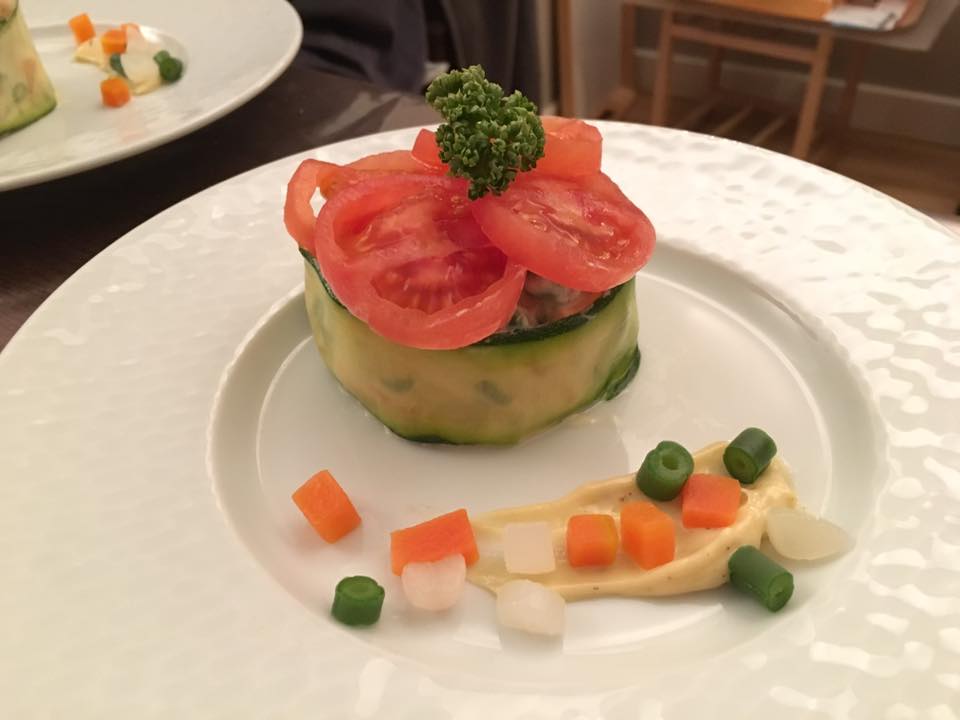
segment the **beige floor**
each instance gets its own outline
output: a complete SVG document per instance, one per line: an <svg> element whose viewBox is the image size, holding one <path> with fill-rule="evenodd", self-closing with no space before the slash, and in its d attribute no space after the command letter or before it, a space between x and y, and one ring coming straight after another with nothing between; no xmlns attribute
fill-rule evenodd
<svg viewBox="0 0 960 720"><path fill-rule="evenodd" d="M960 148L894 136L852 130L843 135L827 133L819 140L810 159L816 163L869 185L945 222L960 231ZM772 116L756 111L725 136L748 141ZM691 129L706 132L721 125L736 111L736 107L721 107L707 115ZM794 128L789 122L763 145L783 153L788 151ZM643 96L628 111L626 119L645 122L649 116L649 99ZM671 103L671 119L683 117L693 105L690 101L678 100Z"/></svg>

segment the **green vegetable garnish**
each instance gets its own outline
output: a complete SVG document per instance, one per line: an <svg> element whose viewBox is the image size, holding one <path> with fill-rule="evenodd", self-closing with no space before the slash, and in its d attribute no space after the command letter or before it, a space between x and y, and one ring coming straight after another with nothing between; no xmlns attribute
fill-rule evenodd
<svg viewBox="0 0 960 720"><path fill-rule="evenodd" d="M112 53L109 59L109 66L120 76L126 78L127 76L123 68L121 54L119 53Z"/></svg>
<svg viewBox="0 0 960 720"><path fill-rule="evenodd" d="M364 576L351 576L343 579L337 584L332 609L332 615L340 622L350 626L369 625L376 623L379 619L385 595L384 588L371 578Z"/></svg>
<svg viewBox="0 0 960 720"><path fill-rule="evenodd" d="M771 612L779 611L788 601L793 594L794 582L792 574L781 566L761 553L758 549L752 546L742 546L732 554L728 562L728 567L731 584L738 589L752 595Z"/></svg>
<svg viewBox="0 0 960 720"><path fill-rule="evenodd" d="M427 89L426 100L444 117L445 123L439 126L436 135L441 160L449 165L451 174L470 180L469 197L475 200L490 192L500 195L515 178L517 173L533 169L544 152L545 136L536 106L518 91L505 97L500 86L486 79L483 69L478 65L450 72L435 79Z"/></svg>
<svg viewBox="0 0 960 720"><path fill-rule="evenodd" d="M161 50L155 54L153 59L158 65L160 74L164 82L170 83L179 80L183 71L183 65L182 61L172 56L165 50Z"/></svg>
<svg viewBox="0 0 960 720"><path fill-rule="evenodd" d="M723 462L730 475L738 480L743 484L752 484L767 467L777 452L776 444L768 434L759 428L747 428L738 435L726 448L723 455Z"/></svg>
<svg viewBox="0 0 960 720"><path fill-rule="evenodd" d="M650 498L662 501L672 500L678 495L695 467L691 454L680 444L670 441L663 441L647 454L636 476L636 482L639 489Z"/></svg>

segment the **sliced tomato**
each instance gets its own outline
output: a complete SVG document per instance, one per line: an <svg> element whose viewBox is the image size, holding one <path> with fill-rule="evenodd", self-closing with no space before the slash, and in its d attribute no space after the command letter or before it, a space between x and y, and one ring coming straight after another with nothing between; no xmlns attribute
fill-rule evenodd
<svg viewBox="0 0 960 720"><path fill-rule="evenodd" d="M316 216L311 206L311 201L317 190L320 175L326 172L326 167L332 164L310 159L303 161L294 173L288 184L284 208L284 221L287 231L296 241L301 248L313 252L313 233L316 220Z"/></svg>
<svg viewBox="0 0 960 720"><path fill-rule="evenodd" d="M433 167L441 168L445 171L447 167L440 159L439 148L436 142L436 135L434 131L422 129L418 134L411 152L414 158L420 162Z"/></svg>
<svg viewBox="0 0 960 720"><path fill-rule="evenodd" d="M600 292L626 281L649 259L655 245L655 232L647 216L623 194L615 183L602 173L575 178L563 178L535 173L524 173L500 196L488 195L470 204L472 212L486 236L513 261L558 284L578 290Z"/></svg>
<svg viewBox="0 0 960 720"><path fill-rule="evenodd" d="M311 206L312 198L317 190L327 199L342 189L354 185L372 177L399 174L421 174L434 175L443 172L441 168L423 163L415 159L410 151L399 150L370 155L345 165L310 159L303 161L290 180L285 202L284 219L289 234L305 249L313 252L313 231L316 215Z"/></svg>
<svg viewBox="0 0 960 720"><path fill-rule="evenodd" d="M334 170L328 174L323 174L318 183L321 194L328 198L343 187L355 184L370 177L395 174L439 174L445 170L437 165L419 161L409 150L397 150L367 156L343 166L333 165Z"/></svg>
<svg viewBox="0 0 960 720"><path fill-rule="evenodd" d="M541 121L545 131L546 139L544 155L538 162L534 172L563 176L576 176L592 174L601 171L602 137L597 128L581 120L551 116L542 116Z"/></svg>
<svg viewBox="0 0 960 720"><path fill-rule="evenodd" d="M369 178L337 192L323 206L317 219L314 240L315 256L329 286L350 312L390 341L426 349L452 349L466 346L493 334L509 321L523 286L526 271L488 241L471 214L464 181L443 177L393 175Z"/></svg>
<svg viewBox="0 0 960 720"><path fill-rule="evenodd" d="M544 156L538 160L536 168L533 172L561 176L578 176L591 174L601 171L602 136L597 128L581 120L551 116L542 116L541 120L546 136ZM438 168L447 169L440 159L435 133L426 129L419 131L412 150L413 157L427 165Z"/></svg>

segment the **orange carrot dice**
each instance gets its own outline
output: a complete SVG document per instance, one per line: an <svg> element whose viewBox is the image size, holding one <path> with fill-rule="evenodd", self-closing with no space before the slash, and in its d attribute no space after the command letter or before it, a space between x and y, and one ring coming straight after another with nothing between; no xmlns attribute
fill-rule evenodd
<svg viewBox="0 0 960 720"><path fill-rule="evenodd" d="M95 37L96 32L92 22L86 12L70 18L68 24L74 36L76 44L79 45Z"/></svg>
<svg viewBox="0 0 960 720"><path fill-rule="evenodd" d="M353 504L345 492L329 471L323 470L314 475L303 485L294 492L292 498L311 525L322 538L329 543L334 543L361 524L361 519Z"/></svg>
<svg viewBox="0 0 960 720"><path fill-rule="evenodd" d="M568 563L573 567L592 566L606 566L612 564L616 557L619 543L616 525L613 517L605 514L585 514L570 517L567 524L566 547Z"/></svg>
<svg viewBox="0 0 960 720"><path fill-rule="evenodd" d="M391 532L391 562L393 574L400 575L406 565L411 562L435 562L450 555L461 554L469 567L479 559L475 536L465 509L457 510L413 526Z"/></svg>
<svg viewBox="0 0 960 720"><path fill-rule="evenodd" d="M645 569L650 569L674 560L676 543L674 523L670 516L650 501L634 501L622 506L620 514L620 529L623 548L639 566Z"/></svg>
<svg viewBox="0 0 960 720"><path fill-rule="evenodd" d="M709 474L693 474L688 478L681 493L682 513L682 522L685 528L714 528L727 527L735 521L740 504L741 494L740 484L736 479L725 476Z"/></svg>
<svg viewBox="0 0 960 720"><path fill-rule="evenodd" d="M131 96L130 90L125 80L117 76L113 76L102 81L100 85L102 101L105 106L112 107L120 107L126 104L130 100Z"/></svg>
<svg viewBox="0 0 960 720"><path fill-rule="evenodd" d="M121 53L125 52L127 43L126 38L126 32L122 29L109 29L101 37L101 43L103 51L107 56L117 53Z"/></svg>

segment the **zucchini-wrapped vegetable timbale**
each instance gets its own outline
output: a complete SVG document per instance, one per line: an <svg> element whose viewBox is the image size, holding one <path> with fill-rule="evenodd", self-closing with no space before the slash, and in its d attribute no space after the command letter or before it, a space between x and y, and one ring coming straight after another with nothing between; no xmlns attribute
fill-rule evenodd
<svg viewBox="0 0 960 720"><path fill-rule="evenodd" d="M23 127L37 120L52 111L57 103L55 91L35 49L18 0L0 0L0 135Z"/></svg>

